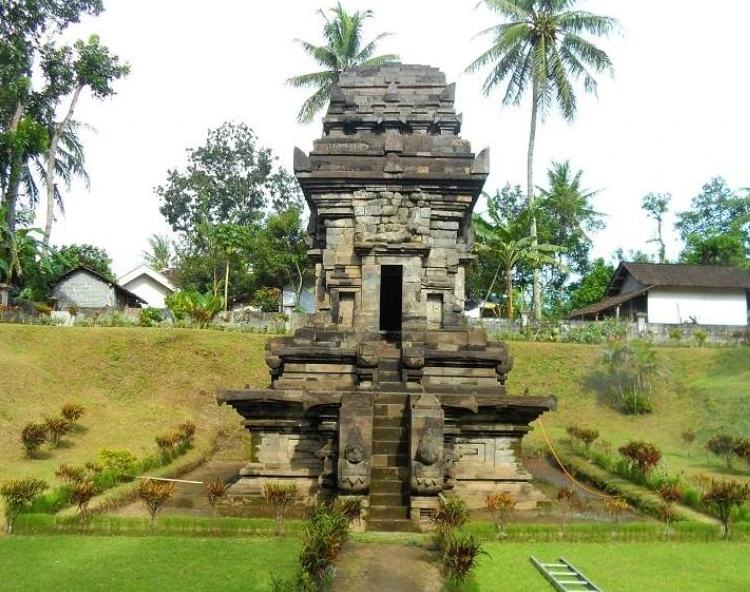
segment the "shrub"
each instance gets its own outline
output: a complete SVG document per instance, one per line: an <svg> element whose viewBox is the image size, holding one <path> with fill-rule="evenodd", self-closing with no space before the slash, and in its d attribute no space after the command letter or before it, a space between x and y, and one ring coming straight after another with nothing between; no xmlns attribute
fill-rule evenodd
<svg viewBox="0 0 750 592"><path fill-rule="evenodd" d="M217 478L217 479L207 484L205 493L208 505L211 507L213 516L216 519L218 508L217 507L219 500L225 496L227 489L226 484L221 480Z"/></svg>
<svg viewBox="0 0 750 592"><path fill-rule="evenodd" d="M605 500L604 505L606 511L609 516L613 526L617 525L622 515L630 509L629 504L624 499L617 497L619 498L610 498Z"/></svg>
<svg viewBox="0 0 750 592"><path fill-rule="evenodd" d="M515 507L515 500L513 496L510 492L500 491L492 494L486 498L486 505L492 513L499 536L504 535L504 528Z"/></svg>
<svg viewBox="0 0 750 592"><path fill-rule="evenodd" d="M100 462L105 470L111 473L115 481L120 482L128 482L133 481L140 471L141 465L138 460L133 454L126 450L117 450L101 449L99 456Z"/></svg>
<svg viewBox="0 0 750 592"><path fill-rule="evenodd" d="M172 294L167 300L167 305L177 319L181 319L187 316L200 328L206 328L212 321L217 314L222 311L224 304L223 300L219 295L214 295L209 292L203 294L195 291L179 291Z"/></svg>
<svg viewBox="0 0 750 592"><path fill-rule="evenodd" d="M364 512L363 498L360 496L341 496L335 499L334 505L335 509L340 512L351 521L355 520L360 521Z"/></svg>
<svg viewBox="0 0 750 592"><path fill-rule="evenodd" d="M661 454L658 448L654 444L643 441L632 441L618 448L618 450L623 457L642 474L647 480L653 468L657 465L661 458Z"/></svg>
<svg viewBox="0 0 750 592"><path fill-rule="evenodd" d="M673 517L673 509L674 503L681 499L683 494L683 490L678 484L666 482L661 485L657 492L662 501L660 509L660 515L665 524L668 533Z"/></svg>
<svg viewBox="0 0 750 592"><path fill-rule="evenodd" d="M709 478L704 481L704 487L701 497L702 502L714 513L719 520L722 526L723 537L728 540L730 533L730 525L732 517L732 510L739 507L745 502L750 500L750 486L734 480L724 480Z"/></svg>
<svg viewBox="0 0 750 592"><path fill-rule="evenodd" d="M138 325L142 327L151 327L159 325L162 320L162 314L160 310L152 307L148 307L141 309L139 316Z"/></svg>
<svg viewBox="0 0 750 592"><path fill-rule="evenodd" d="M714 435L707 443L706 447L710 452L717 456L724 458L727 468L731 469L735 455L736 457L738 440L732 436L727 434Z"/></svg>
<svg viewBox="0 0 750 592"><path fill-rule="evenodd" d="M702 347L705 343L708 337L707 331L700 329L698 329L693 331L692 335L699 347Z"/></svg>
<svg viewBox="0 0 750 592"><path fill-rule="evenodd" d="M47 428L45 424L31 422L23 428L21 435L21 440L27 455L30 458L34 458L39 449L47 440Z"/></svg>
<svg viewBox="0 0 750 592"><path fill-rule="evenodd" d="M650 342L641 340L633 340L627 343L611 345L605 353L603 361L608 370L609 382L609 387L615 394L618 399L623 410L630 414L643 414L652 411L650 396L652 381L657 375L660 369L660 364L656 351Z"/></svg>
<svg viewBox="0 0 750 592"><path fill-rule="evenodd" d="M6 531L9 536L12 533L14 521L16 517L24 508L28 507L39 494L47 488L46 482L35 478L27 478L23 479L4 482L0 487L0 494L3 498L5 503L5 511Z"/></svg>
<svg viewBox="0 0 750 592"><path fill-rule="evenodd" d="M79 404L73 403L67 403L62 406L61 410L61 414L64 419L71 423L76 422L82 418L85 412L85 408Z"/></svg>
<svg viewBox="0 0 750 592"><path fill-rule="evenodd" d="M297 485L292 483L269 482L264 483L262 492L267 504L271 504L274 509L275 522L274 533L277 537L284 534L283 521L288 506L294 499L297 492Z"/></svg>
<svg viewBox="0 0 750 592"><path fill-rule="evenodd" d="M95 463L87 463L83 466L62 464L55 473L56 476L69 484L67 490L69 498L76 505L78 513L82 520L86 517L88 505L91 499L101 492L101 487L96 483L95 479L102 470L101 466Z"/></svg>
<svg viewBox="0 0 750 592"><path fill-rule="evenodd" d="M172 495L174 488L174 483L160 480L146 479L140 485L138 489L138 495L146 505L150 516L150 528L153 529L156 521L156 516L158 512L164 504Z"/></svg>
<svg viewBox="0 0 750 592"><path fill-rule="evenodd" d="M450 535L454 531L462 527L468 519L469 515L469 511L465 502L459 497L447 498L440 494L439 501L439 505L432 519L436 526L434 541L439 550L443 551Z"/></svg>
<svg viewBox="0 0 750 592"><path fill-rule="evenodd" d="M480 554L487 554L481 549L481 545L472 535L467 535L451 533L447 539L441 558L449 581L455 590L460 591L467 577L471 571L476 565L477 560Z"/></svg>
<svg viewBox="0 0 750 592"><path fill-rule="evenodd" d="M69 421L62 417L58 417L56 418L48 418L45 420L45 424L47 436L47 442L51 448L56 448L58 447L63 436L69 433L71 428L71 425Z"/></svg>
<svg viewBox="0 0 750 592"><path fill-rule="evenodd" d="M678 327L672 327L668 332L669 338L676 342L680 342L683 336L683 332L682 328Z"/></svg>
<svg viewBox="0 0 750 592"><path fill-rule="evenodd" d="M333 578L333 562L338 556L349 535L349 519L342 513L332 506L321 504L317 504L310 509L303 525L302 547L299 556L301 572L298 577L301 589L306 590L320 591L327 590Z"/></svg>
<svg viewBox="0 0 750 592"><path fill-rule="evenodd" d="M577 499L577 493L573 487L562 486L557 489L556 499L562 504L562 517L563 527L567 522L567 517L570 510Z"/></svg>

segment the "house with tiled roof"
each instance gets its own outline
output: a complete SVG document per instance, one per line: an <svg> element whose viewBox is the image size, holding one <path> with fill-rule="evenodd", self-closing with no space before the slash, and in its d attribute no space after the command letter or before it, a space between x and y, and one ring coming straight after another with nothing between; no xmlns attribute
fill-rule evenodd
<svg viewBox="0 0 750 592"><path fill-rule="evenodd" d="M166 308L165 300L168 296L176 291L176 288L167 276L163 273L158 272L147 265L140 265L140 266L119 277L118 282L122 287L137 295L143 299L149 307L158 308Z"/></svg>
<svg viewBox="0 0 750 592"><path fill-rule="evenodd" d="M615 317L630 321L640 317L653 324L674 324L693 323L703 325L716 325L739 326L748 325L748 300L750 296L750 272L740 267L670 264L633 263L622 262L615 271L601 300L591 305L572 312L568 318L578 320L598 320L608 317Z"/></svg>

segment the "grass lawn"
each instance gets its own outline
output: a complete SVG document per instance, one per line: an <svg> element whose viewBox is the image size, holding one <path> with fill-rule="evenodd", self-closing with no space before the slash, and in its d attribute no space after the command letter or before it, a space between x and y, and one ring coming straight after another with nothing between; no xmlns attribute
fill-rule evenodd
<svg viewBox="0 0 750 592"><path fill-rule="evenodd" d="M290 538L205 539L172 537L46 536L0 536L0 556L2 560L0 592L32 592L129 591L138 592L154 590L161 592L239 591L248 592L270 590L270 574L283 577L293 574L299 549L297 541Z"/></svg>
<svg viewBox="0 0 750 592"><path fill-rule="evenodd" d="M491 556L480 558L475 580L466 592L551 592L553 588L529 561L532 555L542 562L550 562L562 557L566 559L606 592L746 592L750 587L750 563L746 560L750 552L750 544L721 542L677 544L669 543L504 543L487 543L482 546Z"/></svg>

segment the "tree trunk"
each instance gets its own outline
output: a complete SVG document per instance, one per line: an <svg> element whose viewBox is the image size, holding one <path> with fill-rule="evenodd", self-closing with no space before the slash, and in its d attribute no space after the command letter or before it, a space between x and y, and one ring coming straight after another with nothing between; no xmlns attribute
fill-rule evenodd
<svg viewBox="0 0 750 592"><path fill-rule="evenodd" d="M228 313L228 285L230 269L230 259L228 254L225 268L224 289L224 311Z"/></svg>
<svg viewBox="0 0 750 592"><path fill-rule="evenodd" d="M486 306L486 304L491 294L492 288L493 288L499 274L502 264L501 262L497 268L493 278L489 287L484 301L480 307L480 321L483 317L483 312Z"/></svg>
<svg viewBox="0 0 750 592"><path fill-rule="evenodd" d="M63 119L55 125L49 147L47 152L46 167L46 177L45 181L46 189L46 197L47 201L46 206L45 233L43 239L44 248L47 249L49 245L51 232L54 219L54 207L55 187L54 178L57 149L58 144L63 131L71 119L81 92L84 86L79 84L75 89L67 112Z"/></svg>
<svg viewBox="0 0 750 592"><path fill-rule="evenodd" d="M508 319L512 322L513 318L514 311L513 307L512 280L512 267L507 267L505 271L506 278L507 310Z"/></svg>
<svg viewBox="0 0 750 592"><path fill-rule="evenodd" d="M538 110L538 84L534 80L532 92L532 108L527 159L527 206L530 210L534 204L533 165L533 160ZM532 271L532 317L536 320L541 320L541 302L539 268L535 265ZM537 236L537 228L536 217L532 212L530 228L530 234L532 249L535 249L538 243Z"/></svg>
<svg viewBox="0 0 750 592"><path fill-rule="evenodd" d="M7 185L3 203L7 205L6 220L8 229L11 234L15 232L16 216L16 208L21 175L21 169L23 165L23 159L21 154L19 154L17 149L11 147L11 156L9 166L8 185ZM18 101L14 112L8 132L10 136L17 133L19 124L23 114L23 108L22 103Z"/></svg>

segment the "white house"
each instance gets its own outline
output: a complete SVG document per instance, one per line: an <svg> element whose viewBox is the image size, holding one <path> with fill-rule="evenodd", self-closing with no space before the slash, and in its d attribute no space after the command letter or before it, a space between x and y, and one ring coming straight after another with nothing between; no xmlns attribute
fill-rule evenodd
<svg viewBox="0 0 750 592"><path fill-rule="evenodd" d="M154 270L146 265L141 265L118 278L119 285L143 299L149 307L162 309L166 307L165 302L165 298L172 293L176 291L176 287L172 284L166 276Z"/></svg>
<svg viewBox="0 0 750 592"><path fill-rule="evenodd" d="M693 323L704 325L744 326L748 324L748 299L750 295L750 272L738 267L673 264L647 264L622 262L614 272L603 299L596 303L571 313L569 319L597 319L614 316L628 320L645 315L647 322L655 324L672 324Z"/></svg>

